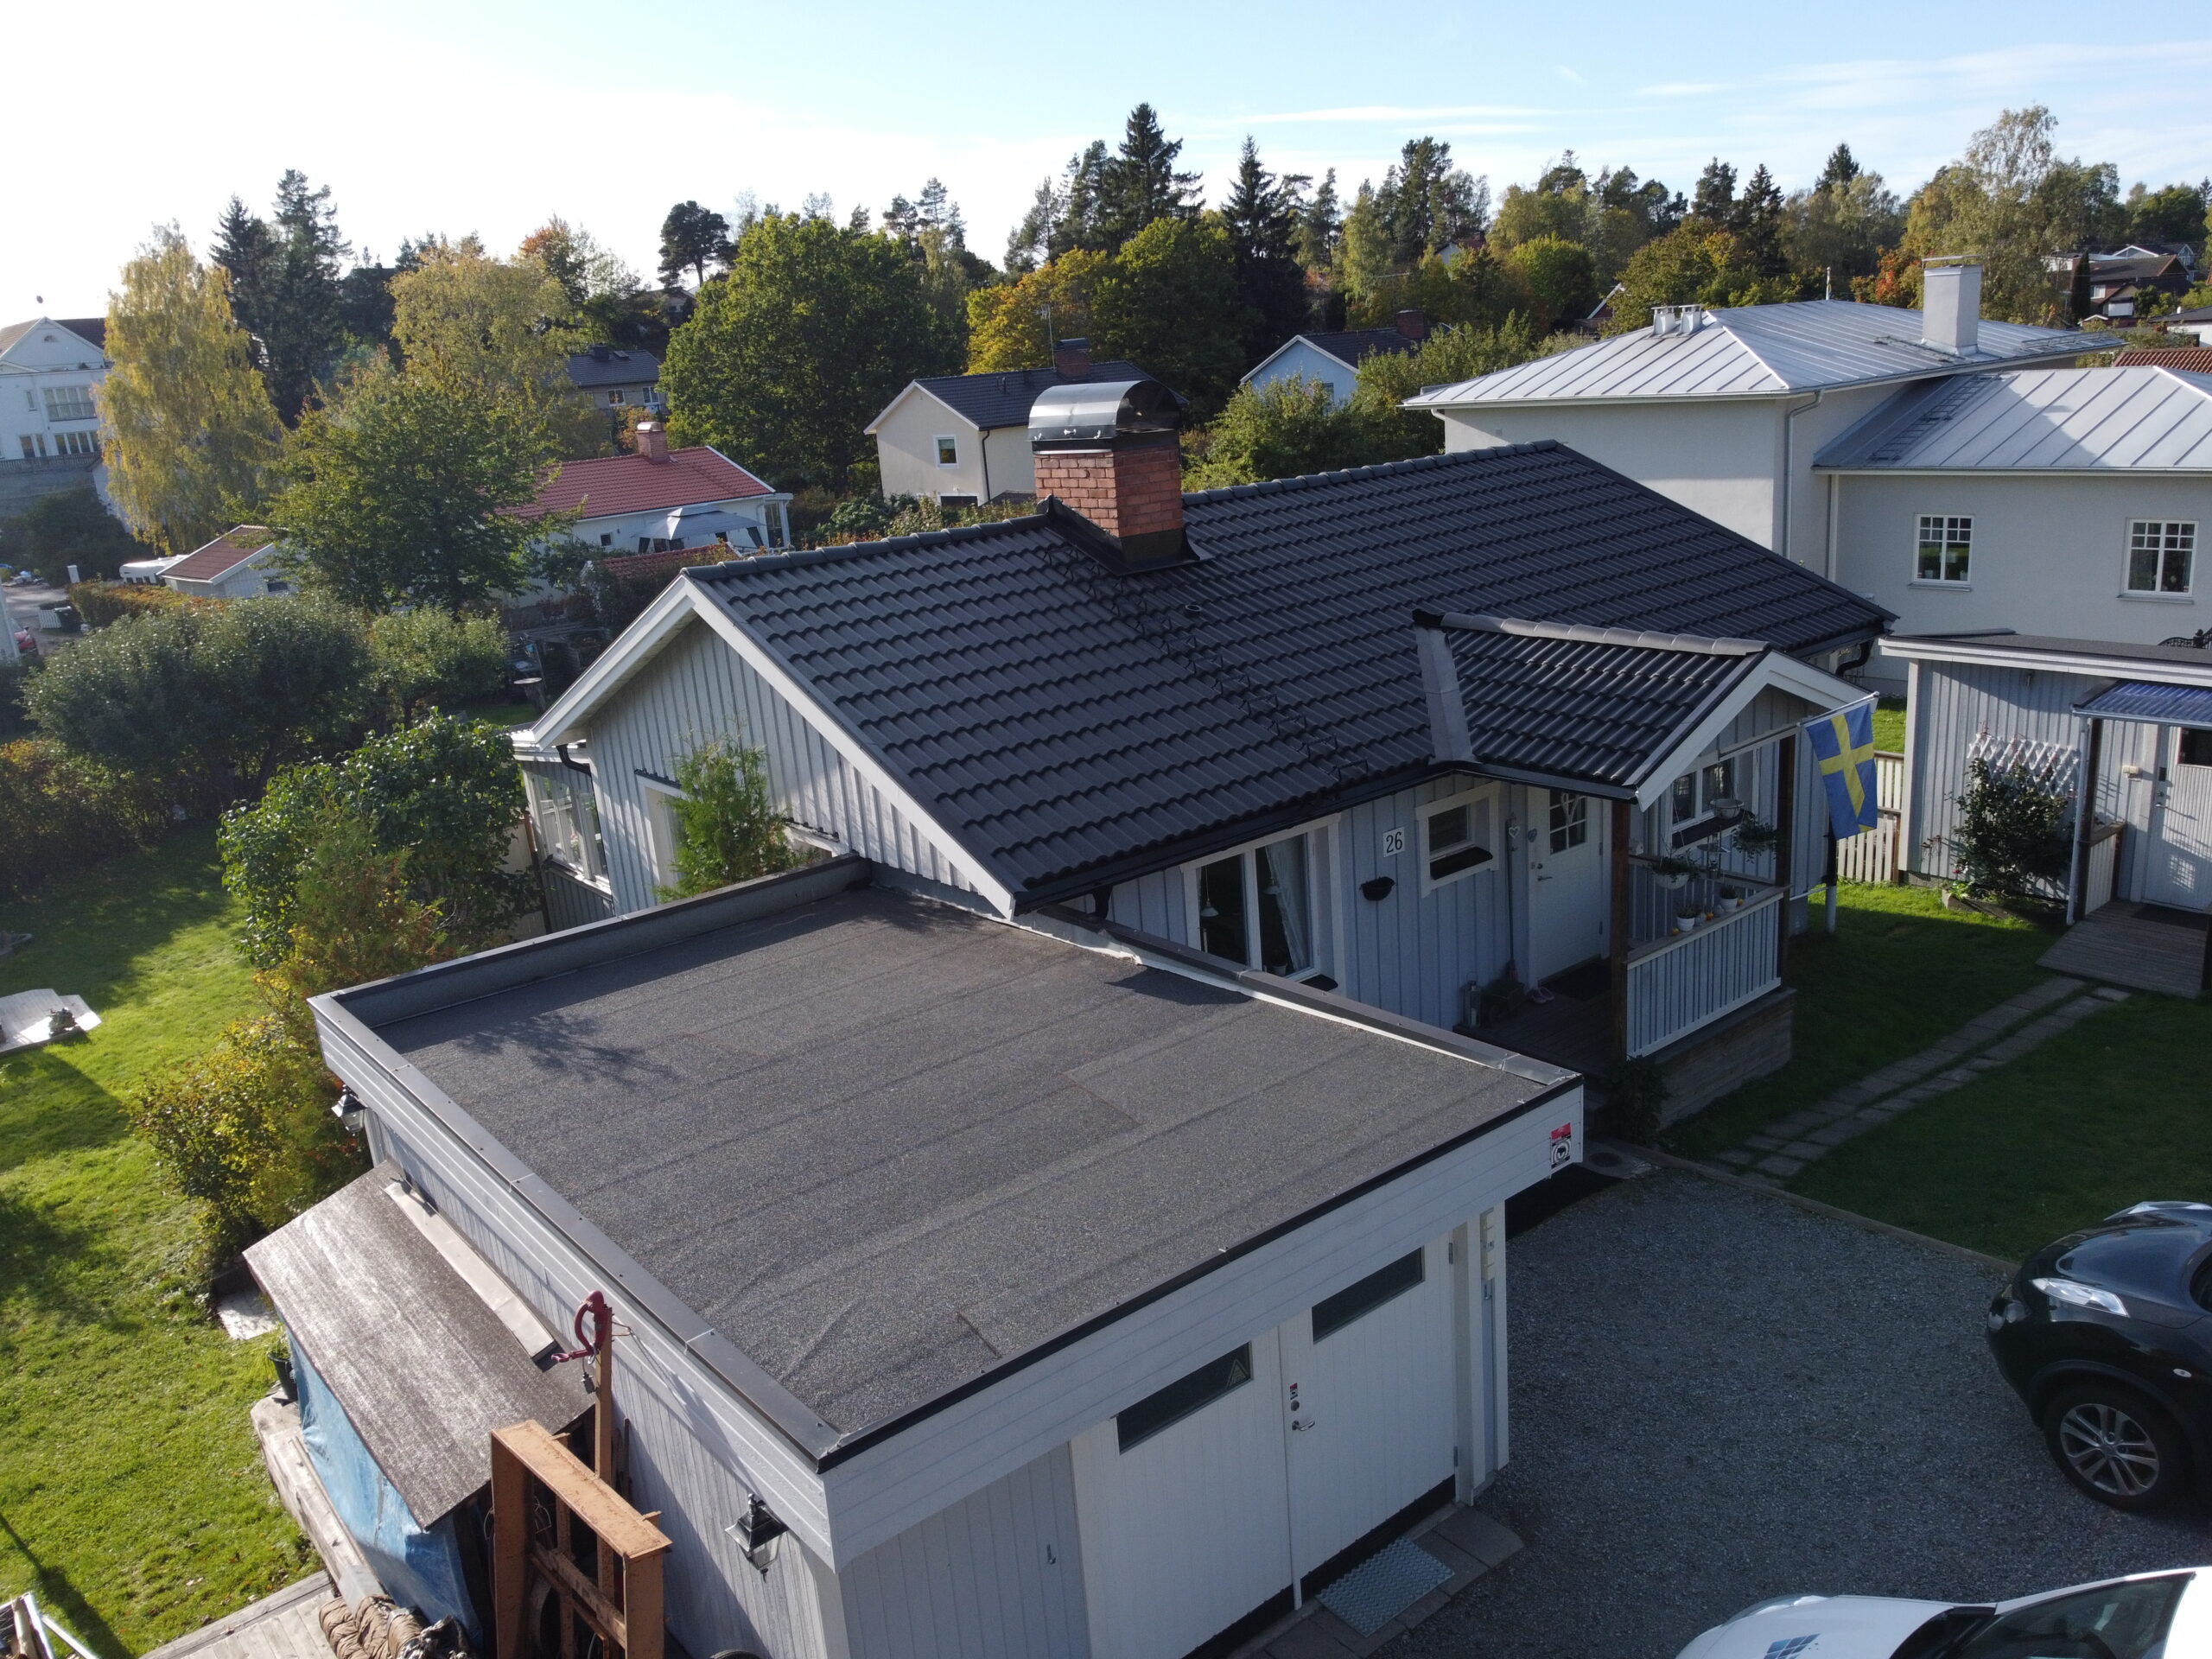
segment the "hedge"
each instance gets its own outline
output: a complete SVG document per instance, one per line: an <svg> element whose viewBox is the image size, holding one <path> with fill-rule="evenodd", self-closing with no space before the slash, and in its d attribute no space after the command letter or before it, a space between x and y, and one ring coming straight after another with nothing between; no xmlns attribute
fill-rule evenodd
<svg viewBox="0 0 2212 1659"><path fill-rule="evenodd" d="M68 594L86 627L102 627L125 616L153 613L183 608L204 607L220 602L209 598L183 594L165 586L115 582L86 582L71 585Z"/></svg>
<svg viewBox="0 0 2212 1659"><path fill-rule="evenodd" d="M151 846L167 831L171 817L167 789L161 781L125 774L75 754L49 739L24 739L0 745L0 845L8 855L0 860L0 898L19 898L52 880L81 872L107 859Z"/></svg>

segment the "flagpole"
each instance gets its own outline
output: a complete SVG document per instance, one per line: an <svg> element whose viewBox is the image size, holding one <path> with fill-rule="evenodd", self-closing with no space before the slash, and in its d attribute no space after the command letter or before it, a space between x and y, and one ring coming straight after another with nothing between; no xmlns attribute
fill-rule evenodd
<svg viewBox="0 0 2212 1659"><path fill-rule="evenodd" d="M1838 893L1840 868L1838 839L1832 823L1827 831L1827 861L1826 931L1832 936L1836 932L1838 925L1839 897Z"/></svg>

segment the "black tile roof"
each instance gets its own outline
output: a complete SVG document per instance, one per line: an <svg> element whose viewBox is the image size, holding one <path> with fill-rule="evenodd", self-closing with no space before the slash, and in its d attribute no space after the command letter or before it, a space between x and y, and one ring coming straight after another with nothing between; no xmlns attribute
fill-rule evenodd
<svg viewBox="0 0 2212 1659"><path fill-rule="evenodd" d="M1186 531L1205 558L1135 575L1113 575L1045 514L900 540L746 561L691 573L702 588L798 678L952 835L1027 904L1066 896L1388 790L1433 769L1433 753L1411 619L1416 609L1542 617L1554 621L1756 639L1800 655L1872 637L1888 613L1578 454L1547 441L1186 496Z"/></svg>
<svg viewBox="0 0 2212 1659"><path fill-rule="evenodd" d="M605 348L601 351L575 352L567 357L568 369L573 385L582 390L612 385L656 384L659 372L659 360L652 353L642 350Z"/></svg>
<svg viewBox="0 0 2212 1659"><path fill-rule="evenodd" d="M1569 1076L1438 1033L1404 1041L1404 1027L1300 988L1328 1018L1255 997L1233 982L1198 980L899 893L861 888L639 951L618 924L601 925L602 958L575 960L590 931L519 947L512 971L550 944L562 960L524 983L376 1026L377 1033L514 1157L824 1425L789 1424L817 1456L840 1450L1227 1260L1242 1248L1556 1095Z"/></svg>
<svg viewBox="0 0 2212 1659"><path fill-rule="evenodd" d="M919 378L915 383L984 430L1027 426L1033 403L1046 390L1079 381L1107 383L1152 378L1131 362L1118 359L1095 363L1087 376L1068 378L1052 367L959 376Z"/></svg>
<svg viewBox="0 0 2212 1659"><path fill-rule="evenodd" d="M1419 343L1393 327L1306 334L1299 337L1338 360L1356 366L1368 357L1382 353L1400 353L1412 351Z"/></svg>
<svg viewBox="0 0 2212 1659"><path fill-rule="evenodd" d="M1450 706L1431 707L1437 753L1618 791L1636 789L1682 740L1690 728L1755 671L1770 652L1757 642L1657 636L1625 630L1562 627L1504 619L1445 617L1432 620L1449 658L1448 674L1431 657L1424 671L1440 682L1431 689Z"/></svg>

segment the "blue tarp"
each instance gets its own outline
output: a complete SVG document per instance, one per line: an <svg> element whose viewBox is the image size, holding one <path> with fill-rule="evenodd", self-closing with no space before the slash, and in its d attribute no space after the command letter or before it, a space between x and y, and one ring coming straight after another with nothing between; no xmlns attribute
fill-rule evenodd
<svg viewBox="0 0 2212 1659"><path fill-rule="evenodd" d="M307 1452L338 1516L388 1593L399 1604L418 1610L428 1623L448 1616L458 1618L480 1641L482 1633L467 1589L453 1516L443 1517L427 1530L420 1527L302 1347L288 1331Z"/></svg>
<svg viewBox="0 0 2212 1659"><path fill-rule="evenodd" d="M2212 687L2123 681L2077 707L2077 711L2085 715L2193 727L2212 728Z"/></svg>

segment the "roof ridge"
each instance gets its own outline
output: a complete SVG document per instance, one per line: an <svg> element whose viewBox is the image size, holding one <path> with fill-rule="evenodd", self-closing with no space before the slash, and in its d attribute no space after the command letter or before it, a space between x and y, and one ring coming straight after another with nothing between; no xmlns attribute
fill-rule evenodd
<svg viewBox="0 0 2212 1659"><path fill-rule="evenodd" d="M1414 621L1417 627L1451 631L1476 632L1719 656L1749 656L1771 649L1765 642L1739 638L1658 632L1514 618L1486 613L1443 613L1415 610Z"/></svg>
<svg viewBox="0 0 2212 1659"><path fill-rule="evenodd" d="M705 566L686 567L681 574L698 577L735 575L739 569L790 569L885 551L902 551L979 539L988 535L1025 526L1047 527L1045 513L1041 511L1009 518L831 546L791 550L783 553L741 556Z"/></svg>
<svg viewBox="0 0 2212 1659"><path fill-rule="evenodd" d="M1565 447L1556 439L1543 439L1408 458L1361 467L1211 488L1184 494L1185 504L1213 502L1325 486L1341 481L1400 475L1505 457L1560 449Z"/></svg>

